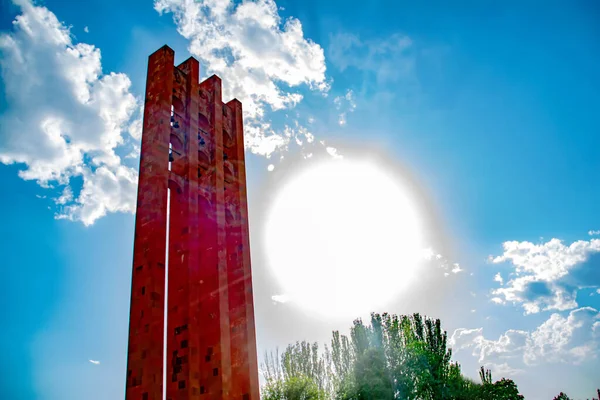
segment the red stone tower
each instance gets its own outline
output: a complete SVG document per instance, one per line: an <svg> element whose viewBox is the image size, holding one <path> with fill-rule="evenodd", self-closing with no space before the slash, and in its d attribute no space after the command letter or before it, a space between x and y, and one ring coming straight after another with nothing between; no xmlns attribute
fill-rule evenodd
<svg viewBox="0 0 600 400"><path fill-rule="evenodd" d="M236 99L224 104L221 98L221 79L215 75L199 83L199 62L192 57L175 68L173 50L165 45L149 57L140 164L135 232L126 393L126 400L161 400L163 395L164 339L166 335L166 398L170 400L206 399L259 400L258 375L251 275L242 114L242 104ZM165 328L165 297L167 301L167 323ZM168 292L165 296L166 275L168 275Z"/></svg>

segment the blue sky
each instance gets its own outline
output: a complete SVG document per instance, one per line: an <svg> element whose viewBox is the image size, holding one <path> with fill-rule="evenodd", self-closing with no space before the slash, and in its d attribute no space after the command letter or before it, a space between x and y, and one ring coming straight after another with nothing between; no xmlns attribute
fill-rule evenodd
<svg viewBox="0 0 600 400"><path fill-rule="evenodd" d="M594 1L550 2L425 2L287 1L236 4L220 9L216 0L208 14L195 14L194 4L176 0L114 2L110 0L81 2L4 0L0 2L0 181L4 184L0 201L0 247L4 253L0 342L0 392L9 399L113 399L123 395L140 109L144 90L147 56L165 43L174 48L177 62L193 55L200 59L203 78L214 71L223 77L225 94L242 99L245 111L248 179L258 346L261 353L300 339L326 341L332 329L347 329L353 318L313 316L291 299L274 276L265 224L271 202L299 170L316 162L374 152L416 181L433 220L426 233L432 251L415 293L401 293L383 309L399 313L421 311L442 319L464 372L475 377L478 364L490 366L498 378L503 375L515 379L527 399L549 399L562 390L574 397L590 397L596 387L600 339L600 217L600 186L595 182L600 169L600 77L600 9ZM226 27L216 34L205 27Z"/></svg>

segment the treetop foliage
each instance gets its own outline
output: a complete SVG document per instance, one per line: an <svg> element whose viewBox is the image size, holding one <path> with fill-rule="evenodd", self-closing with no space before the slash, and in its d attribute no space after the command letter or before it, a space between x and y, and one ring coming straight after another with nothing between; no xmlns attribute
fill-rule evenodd
<svg viewBox="0 0 600 400"><path fill-rule="evenodd" d="M334 330L330 344L321 351L316 343L298 342L287 347L283 353L266 354L262 369L266 382L262 394L263 400L392 400L396 399L417 400L514 400L523 399L514 381L505 378L493 383L491 372L482 367L480 373L481 383L476 383L462 375L460 365L451 361L452 352L448 345L447 332L442 329L440 320L424 317L418 313L408 316L373 313L370 325L366 325L359 319L354 321L349 337Z"/></svg>

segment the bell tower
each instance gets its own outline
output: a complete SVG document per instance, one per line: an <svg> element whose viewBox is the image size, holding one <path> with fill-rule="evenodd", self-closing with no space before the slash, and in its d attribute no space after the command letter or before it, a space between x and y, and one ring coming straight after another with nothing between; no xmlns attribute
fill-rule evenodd
<svg viewBox="0 0 600 400"><path fill-rule="evenodd" d="M221 79L214 75L199 83L199 63L193 57L174 67L174 50L165 46L149 56L140 162L135 229L126 390L126 400L162 400L164 389L168 400L208 399L259 400L259 392L249 239L242 111L242 104L235 99L223 104L221 96Z"/></svg>

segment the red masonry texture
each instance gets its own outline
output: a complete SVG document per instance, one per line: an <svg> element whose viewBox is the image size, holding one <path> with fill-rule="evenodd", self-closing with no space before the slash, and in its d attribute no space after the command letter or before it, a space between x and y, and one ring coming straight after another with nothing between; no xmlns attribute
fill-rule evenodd
<svg viewBox="0 0 600 400"><path fill-rule="evenodd" d="M126 390L126 400L161 400L163 396L163 341L166 328L166 399L171 400L206 399L259 400L259 388L250 257L242 110L242 104L236 99L224 104L221 98L221 79L214 75L199 83L199 62L192 57L175 68L173 50L165 45L149 57L140 163L135 231ZM167 323L164 327L165 287L167 265L168 272ZM166 256L168 234L168 261Z"/></svg>

